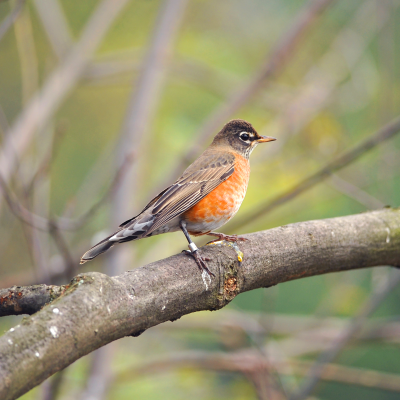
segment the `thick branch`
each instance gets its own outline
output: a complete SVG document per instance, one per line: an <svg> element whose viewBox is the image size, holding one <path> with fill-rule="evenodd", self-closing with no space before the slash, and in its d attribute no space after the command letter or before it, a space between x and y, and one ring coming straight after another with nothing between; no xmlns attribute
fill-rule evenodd
<svg viewBox="0 0 400 400"><path fill-rule="evenodd" d="M237 252L225 243L203 247L200 252L213 260L207 263L217 277L211 280L200 273L192 257L182 254L159 261L112 278L99 273L82 274L75 278L57 299L4 335L0 340L0 399L14 399L84 355L112 341L125 336L138 336L148 328L169 320L174 320L186 314L202 310L216 310L226 305L239 293L304 277L333 272L383 265L400 266L400 209L385 209L379 211L338 218L293 224L247 235L249 241L239 244L244 254L244 261L239 265Z"/></svg>
<svg viewBox="0 0 400 400"><path fill-rule="evenodd" d="M0 316L14 315L29 314L33 314L38 311L41 307L59 297L65 289L65 286L59 286L40 284L42 285L35 285L24 287L14 286L7 289L0 289Z"/></svg>

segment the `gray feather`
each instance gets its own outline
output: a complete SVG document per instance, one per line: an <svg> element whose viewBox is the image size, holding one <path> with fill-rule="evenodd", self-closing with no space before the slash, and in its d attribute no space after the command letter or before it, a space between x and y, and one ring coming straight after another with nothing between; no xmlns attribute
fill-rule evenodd
<svg viewBox="0 0 400 400"><path fill-rule="evenodd" d="M80 264L84 264L84 263L93 259L100 254L104 253L106 251L110 248L116 243L114 242L110 242L109 239L112 235L108 237L97 244L90 249L83 255L81 259Z"/></svg>

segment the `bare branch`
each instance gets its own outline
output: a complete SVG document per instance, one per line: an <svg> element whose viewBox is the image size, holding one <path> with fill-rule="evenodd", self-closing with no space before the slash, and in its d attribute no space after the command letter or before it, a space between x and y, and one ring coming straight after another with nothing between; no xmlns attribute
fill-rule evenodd
<svg viewBox="0 0 400 400"><path fill-rule="evenodd" d="M49 230L49 220L48 220L33 213L27 209L17 200L15 196L8 187L3 177L0 174L0 189L2 193L4 198L12 213L18 218L25 223L37 229L45 231Z"/></svg>
<svg viewBox="0 0 400 400"><path fill-rule="evenodd" d="M262 366L267 367L265 360L259 353L253 350L243 350L230 353L222 353L214 352L210 353L197 351L186 352L147 362L137 367L130 368L114 377L116 383L130 382L144 375L164 372L173 368L186 367L194 367L207 369L217 371L225 371L245 373L249 371L262 368ZM324 380L375 388L391 391L400 392L400 375L380 372L371 370L348 367L336 364L328 364L321 377ZM278 372L284 375L290 375L294 374L302 376L306 374L313 362L301 360L291 360L286 364L281 363L277 360L271 360L271 363Z"/></svg>
<svg viewBox="0 0 400 400"><path fill-rule="evenodd" d="M33 32L29 8L27 7L22 10L20 17L14 22L14 29L16 44L20 62L22 93L22 103L24 107L32 97L38 88L39 76L37 54L33 37Z"/></svg>
<svg viewBox="0 0 400 400"><path fill-rule="evenodd" d="M378 388L390 391L400 392L400 376L396 374L387 373L364 369L348 367L335 364L327 364L321 375L321 379L329 381L334 381L373 388ZM312 366L312 362L302 361L297 361L292 363L291 363L295 373L301 375L309 372L306 370Z"/></svg>
<svg viewBox="0 0 400 400"><path fill-rule="evenodd" d="M50 233L62 257L63 257L66 268L65 269L66 275L70 280L78 271L78 266L72 255L67 243L63 235L54 223L50 228Z"/></svg>
<svg viewBox="0 0 400 400"><path fill-rule="evenodd" d="M261 206L257 209L246 214L240 219L236 218L233 224L229 228L233 231L239 228L245 226L268 213L277 207L291 200L300 194L306 191L327 178L337 171L349 165L367 152L378 145L391 138L400 132L400 117L397 117L385 126L352 149L346 152L326 165L321 169L309 177L305 179L274 199Z"/></svg>
<svg viewBox="0 0 400 400"><path fill-rule="evenodd" d="M62 370L56 374L50 379L52 380L45 381L42 386L43 392L42 399L45 400L54 400L58 397L65 375L66 370Z"/></svg>
<svg viewBox="0 0 400 400"><path fill-rule="evenodd" d="M49 41L54 52L60 61L61 61L71 48L72 44L72 36L60 3L58 0L34 0L33 4L35 5L37 11L47 35Z"/></svg>
<svg viewBox="0 0 400 400"><path fill-rule="evenodd" d="M1 105L0 106L0 129L1 139L4 140L5 135L7 131L9 128L9 124L7 118Z"/></svg>
<svg viewBox="0 0 400 400"><path fill-rule="evenodd" d="M59 286L40 284L42 285L34 285L27 287L14 286L8 289L0 289L0 316L28 314L32 314L40 310L41 306L38 307L39 304L44 305L50 302L61 295L61 293L65 290L67 286Z"/></svg>
<svg viewBox="0 0 400 400"><path fill-rule="evenodd" d="M27 0L18 0L18 1L14 8L8 16L1 22L0 27L0 41L5 34L12 25L16 19L19 15L26 1Z"/></svg>
<svg viewBox="0 0 400 400"><path fill-rule="evenodd" d="M67 130L65 124L58 124L54 129L54 135L52 139L48 151L44 155L40 163L30 179L24 186L24 191L25 195L30 194L33 190L38 181L49 173L51 167L58 153L63 137Z"/></svg>
<svg viewBox="0 0 400 400"><path fill-rule="evenodd" d="M108 188L100 199L95 203L83 214L79 217L74 220L70 221L75 223L74 229L78 229L84 225L99 209L109 198L113 196L120 186L125 179L128 172L131 167L134 160L134 153L127 153L122 163L117 170Z"/></svg>
<svg viewBox="0 0 400 400"><path fill-rule="evenodd" d="M383 265L400 266L400 209L386 209L378 211L344 217L299 223L247 235L248 241L240 244L245 260L239 265L237 252L225 242L203 247L201 252L212 259L207 265L215 273L216 279L209 279L207 275L201 275L196 264L190 256L182 254L159 261L112 278L99 273L79 274L61 295L49 305L0 338L0 374L3 378L0 382L0 397L6 400L15 399L57 371L64 368L82 356L110 342L127 335L138 336L149 328L169 320L174 320L186 314L202 310L215 310L223 307L240 293L262 287L267 287L291 280L332 272ZM35 309L39 309L47 302L39 300Z"/></svg>
<svg viewBox="0 0 400 400"><path fill-rule="evenodd" d="M367 52L371 43L388 20L389 12L373 24L368 23L376 13L376 2L369 0L361 3L354 15L332 40L328 49L310 68L304 75L303 80L298 85L297 92L293 98L284 100L280 114L260 130L266 132L271 136L278 136L279 140L273 148L275 152L282 147L288 138L300 132L307 124L313 118L324 108L335 93L340 85L346 82L347 77L357 73L356 69ZM265 159L265 150L258 153L254 161ZM343 64L333 63L330 60L340 58L347 60Z"/></svg>
<svg viewBox="0 0 400 400"><path fill-rule="evenodd" d="M216 313L207 314L198 319L195 315L189 316L172 324L163 324L153 329L158 331L162 334L169 332L180 332L188 330L209 330L217 332L245 332L249 335L259 335L263 336L267 333L275 335L290 335L287 339L298 343L293 348L304 347L305 342L318 342L318 346L323 342L326 348L326 343L330 343L340 335L345 327L349 324L351 318L332 317L322 318L312 315L296 315L273 313L263 313L262 316L266 321L274 321L268 329L259 322L260 317L260 313L243 312L235 311L231 310L225 310L223 319ZM362 331L356 336L357 340L400 341L400 322L392 319L391 317L385 318L375 318L371 321L367 321Z"/></svg>
<svg viewBox="0 0 400 400"><path fill-rule="evenodd" d="M307 374L305 381L299 390L292 394L289 398L291 400L301 400L306 398L309 396L324 373L326 365L332 362L339 354L350 340L359 332L366 320L366 318L374 312L382 302L400 282L400 274L396 270L387 281L385 286L371 296L364 304L361 309L338 338L334 340L330 347L319 356L316 362L312 365Z"/></svg>
<svg viewBox="0 0 400 400"><path fill-rule="evenodd" d="M381 208L385 206L385 204L368 193L361 189L355 185L343 179L336 174L332 174L330 178L330 185L337 190L342 193L364 205L368 209L372 210Z"/></svg>
<svg viewBox="0 0 400 400"><path fill-rule="evenodd" d="M134 82L124 121L122 126L115 156L115 164L119 164L133 148L142 150L146 142L146 138L152 117L158 105L166 75L166 70L170 58L172 46L182 19L187 0L164 0L158 14L150 44L147 50L138 79ZM132 211L130 200L131 194L137 192L137 179L138 164L129 170L126 179L113 194L111 217L113 224L119 225ZM112 349L100 349L92 360L95 364L91 366L91 374L88 380L87 385L82 395L82 399L91 398L95 400L102 400L105 396L110 368L109 362L96 365L98 359L111 358ZM117 269L123 265L121 258L126 255L127 247L122 252L110 254L106 265L107 271L110 275L115 275L121 272ZM97 382L102 382L101 387Z"/></svg>
<svg viewBox="0 0 400 400"><path fill-rule="evenodd" d="M295 53L306 34L313 25L317 18L334 0L312 0L306 4L304 9L295 19L290 30L286 32L260 68L244 86L231 96L229 100L213 113L204 124L198 133L195 135L197 139L190 147L173 172L170 180L181 172L187 162L191 161L202 147L229 118L250 100L253 95L265 86L266 82L283 69L286 64Z"/></svg>
<svg viewBox="0 0 400 400"><path fill-rule="evenodd" d="M166 68L170 56L170 52L187 0L166 0L163 5L160 11L154 32L153 37L142 67L140 75L133 88L128 106L124 123L122 127L116 157L118 163L128 152L132 151L132 145L139 149L143 143L147 126L149 125L151 117L157 106L165 76ZM127 200L132 192L136 181L135 176L136 171L132 169L129 174L127 181L129 184L122 185L116 193L113 203L112 218L115 222L119 224L131 210L127 209L129 203Z"/></svg>
<svg viewBox="0 0 400 400"><path fill-rule="evenodd" d="M36 229L44 231L52 231L53 229L70 230L74 230L78 229L87 222L104 203L115 191L117 189L130 166L133 161L133 154L128 154L118 170L117 171L109 187L99 201L93 204L92 207L79 217L75 219L71 219L60 217L56 217L53 221L33 213L21 204L12 192L1 175L0 176L0 189L11 211L18 219Z"/></svg>
<svg viewBox="0 0 400 400"><path fill-rule="evenodd" d="M54 113L70 91L75 85L85 69L87 63L111 25L128 0L103 0L94 12L83 32L79 41L62 63L49 77L40 91L33 98L27 106L21 113L7 135L0 153L0 167L5 181L7 184L16 166L17 159L28 147L37 129L43 126Z"/></svg>

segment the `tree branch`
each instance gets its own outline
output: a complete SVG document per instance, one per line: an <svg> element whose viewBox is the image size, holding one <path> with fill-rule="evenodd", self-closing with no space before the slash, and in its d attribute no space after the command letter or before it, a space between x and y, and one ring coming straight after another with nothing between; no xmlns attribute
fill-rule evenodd
<svg viewBox="0 0 400 400"><path fill-rule="evenodd" d="M288 363L284 363L276 359L270 358L267 363L266 359L257 351L246 349L228 353L218 352L190 351L177 353L172 356L163 357L159 357L155 360L151 360L137 366L131 367L117 374L114 378L118 384L132 381L146 375L152 375L168 371L175 368L186 367L202 368L207 370L237 372L245 374L258 369L268 369L268 362L283 375L290 375L294 374L302 376L306 375L312 364L311 361L291 359ZM338 364L328 364L320 378L327 381L332 381L392 391L400 392L400 378L399 374L384 373L376 371L345 366Z"/></svg>
<svg viewBox="0 0 400 400"><path fill-rule="evenodd" d="M338 356L345 346L362 328L366 320L366 318L374 312L382 302L400 282L400 274L396 273L387 280L386 285L377 292L372 295L363 305L358 313L336 339L332 341L331 345L323 352L319 356L309 370L304 381L299 390L291 394L289 398L291 400L302 400L309 397L309 396L321 378L325 371L326 366L330 363Z"/></svg>
<svg viewBox="0 0 400 400"><path fill-rule="evenodd" d="M236 113L242 107L276 74L282 71L286 64L295 54L304 38L318 18L335 0L310 0L298 14L290 25L290 29L283 35L269 54L264 62L248 81L231 96L228 101L223 104L211 114L195 136L196 139L189 145L185 155L180 159L176 167L166 181L168 182L178 175L187 163L192 160L199 151L232 115Z"/></svg>
<svg viewBox="0 0 400 400"><path fill-rule="evenodd" d="M2 21L0 25L0 40L2 39L5 34L15 21L18 17L23 8L24 4L25 4L26 0L19 0L16 4L15 6L8 16L3 20Z"/></svg>
<svg viewBox="0 0 400 400"><path fill-rule="evenodd" d="M0 151L0 167L4 180L8 184L15 169L18 157L20 157L28 147L37 129L43 126L54 113L65 98L75 85L83 73L88 62L110 27L126 4L128 0L103 0L94 11L79 40L61 65L50 75L39 92L34 96L30 102L22 111L9 131Z"/></svg>
<svg viewBox="0 0 400 400"><path fill-rule="evenodd" d="M98 273L79 274L64 290L59 289L60 296L33 316L27 319L0 338L0 398L6 400L18 397L84 355L110 342L125 336L138 336L149 328L169 320L175 320L186 314L202 310L216 310L222 308L240 293L262 287L267 287L291 280L327 273L383 265L400 266L400 209L384 209L379 211L337 218L297 223L247 235L248 241L240 244L245 260L239 265L237 252L225 242L203 247L200 252L213 260L207 264L217 277L209 280L208 275L201 275L191 256L180 254L113 277ZM39 300L35 309L39 309L48 302Z"/></svg>
<svg viewBox="0 0 400 400"><path fill-rule="evenodd" d="M52 232L53 229L68 230L76 230L83 226L98 210L104 203L116 190L125 176L129 168L133 161L133 153L127 154L121 165L116 172L108 188L101 198L79 217L73 219L61 217L55 217L53 220L43 217L32 212L23 206L18 200L15 195L6 184L5 180L0 173L0 193L2 193L11 212L24 223L38 230Z"/></svg>
<svg viewBox="0 0 400 400"><path fill-rule="evenodd" d="M42 284L40 285L33 285L25 287L13 286L8 289L0 289L0 316L30 314L36 313L41 307L57 298L61 295L62 291L66 289L66 285L60 286Z"/></svg>
<svg viewBox="0 0 400 400"><path fill-rule="evenodd" d="M35 0L33 2L46 34L53 51L60 62L61 62L72 46L73 44L72 35L61 5L58 0Z"/></svg>
<svg viewBox="0 0 400 400"><path fill-rule="evenodd" d="M392 138L400 132L400 116L397 117L381 128L376 132L363 141L330 162L318 171L298 183L283 193L268 201L246 214L240 219L235 219L235 221L230 227L231 231L235 231L235 229L243 227L267 214L277 207L291 200L329 177L337 171L349 165L363 155L378 145Z"/></svg>

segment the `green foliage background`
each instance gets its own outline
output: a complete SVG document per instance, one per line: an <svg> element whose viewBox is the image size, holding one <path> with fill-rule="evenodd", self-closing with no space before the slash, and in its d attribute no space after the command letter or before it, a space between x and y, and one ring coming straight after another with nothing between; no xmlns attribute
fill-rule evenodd
<svg viewBox="0 0 400 400"><path fill-rule="evenodd" d="M252 157L252 173L247 195L238 216L281 193L375 131L398 114L400 107L400 5L398 1L358 1L336 1L323 15L284 69L233 117L247 119L262 134L278 137L278 141L257 148ZM138 191L130 200L133 212L139 211L157 188L167 185L166 177L208 116L222 104L255 73L279 40L288 30L306 2L290 0L271 1L251 0L190 0L177 37L157 111L148 128L145 146L135 150L135 159L140 165L141 177ZM132 0L108 33L96 55L94 62L116 59L130 62L131 68L121 73L95 78L86 75L68 96L46 129L64 131L47 178L50 215L59 215L69 205L76 217L97 201L106 190L114 173L113 152L126 110L128 99L153 32L161 2L153 0ZM254 314L261 320L264 314L291 314L351 318L388 271L381 268L304 279L240 295L227 308L218 312L221 320L232 310ZM106 399L248 399L257 398L254 388L244 376L193 368L171 368L166 372L151 374L120 383L111 383ZM274 318L267 319L265 335L256 341L245 334L231 344L228 333L209 330L149 330L142 337L120 340L114 348L113 357L104 360L115 373L154 358L187 350L228 351L257 346L283 338L269 333ZM248 232L266 229L293 222L358 213L372 208L367 195L364 202L328 179L312 189L245 228ZM381 145L338 173L339 177L385 205L399 206L400 202L400 136ZM24 94L19 41L13 28L0 41L0 106L11 125L35 91ZM3 205L0 220L0 282L30 274L35 268L19 221ZM399 374L400 364L399 340L388 342L352 342L337 360L338 364ZM29 23L36 64L27 66L38 74L32 88L39 88L59 62L53 52L33 4L28 1L22 17L24 25ZM186 246L183 235L176 233L127 244L135 248L135 255L127 269L177 253ZM399 393L337 383L320 382L314 398L327 399L398 399ZM76 261L89 245L98 231L113 232L108 217L110 204L106 204L78 233L65 235ZM77 39L98 2L93 0L77 1L61 0L73 37ZM80 393L87 377L90 360L88 356L68 368L61 389L60 399L70 399ZM372 317L399 320L400 289L396 289ZM29 149L30 166L37 165L43 152L42 134ZM0 320L1 333L15 325L21 318L11 317ZM81 270L103 270L104 259L100 257ZM13 2L1 1L0 20L6 17ZM324 101L314 101L310 91L317 97L328 85L332 86ZM41 398L41 387L21 397L26 400ZM92 189L88 175L94 168L99 184ZM31 170L21 166L20 178L29 179ZM281 377L283 383L298 382L299 377ZM49 263L58 253L51 243ZM189 322L204 318L203 314L187 317ZM303 123L299 121L309 106L310 113ZM18 194L21 182L13 181L13 187ZM359 52L358 60L352 64L351 58ZM303 357L313 360L317 354L313 353Z"/></svg>

